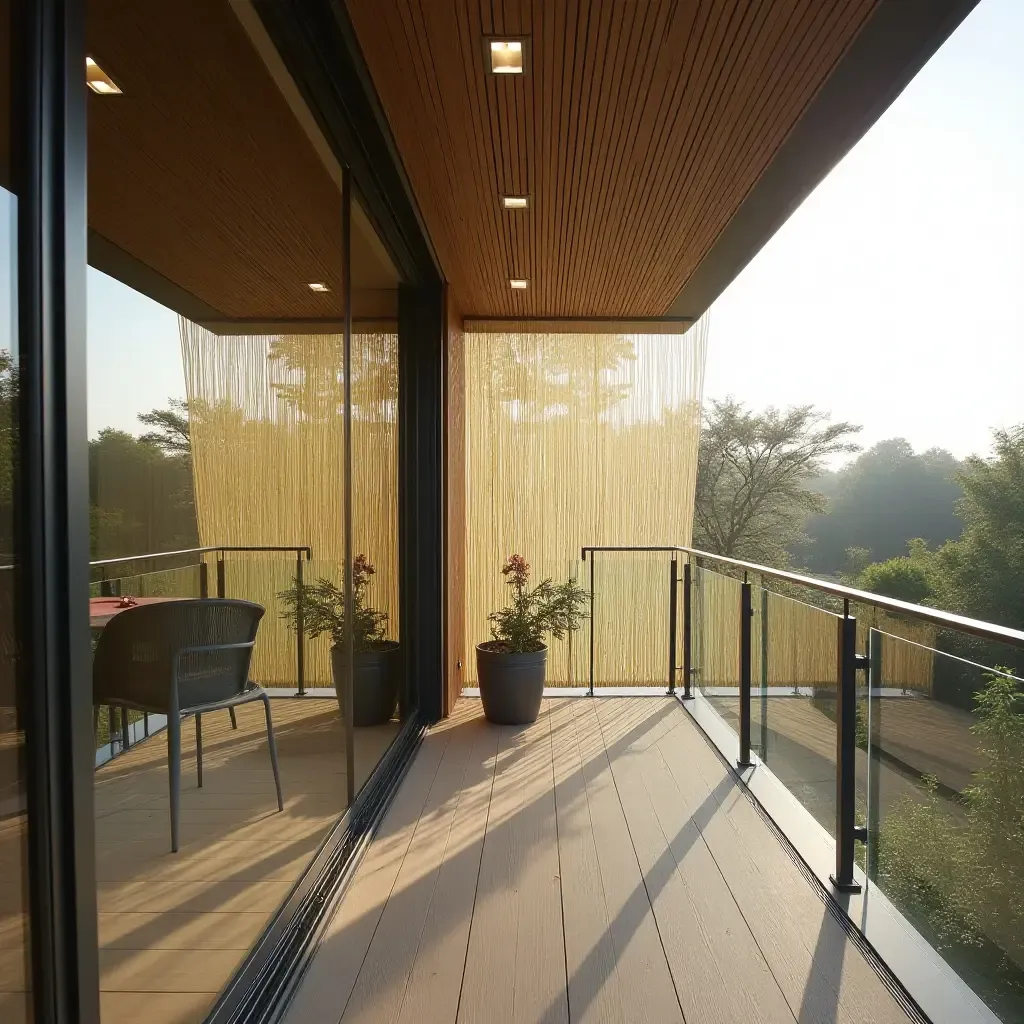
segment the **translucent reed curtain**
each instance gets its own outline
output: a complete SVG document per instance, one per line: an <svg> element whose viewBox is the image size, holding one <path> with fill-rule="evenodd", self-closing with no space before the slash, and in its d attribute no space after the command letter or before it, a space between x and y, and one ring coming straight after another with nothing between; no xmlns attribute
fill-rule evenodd
<svg viewBox="0 0 1024 1024"><path fill-rule="evenodd" d="M310 546L314 554L306 580L320 576L342 583L344 483L343 470L343 339L341 334L217 335L183 318L179 319L189 412L199 536L201 545ZM353 509L355 554L365 553L378 570L368 593L370 604L389 614L389 636L399 638L397 504L397 333L353 329L353 490L360 496ZM253 678L265 684L295 685L295 638L280 617L277 594L291 584L295 561L282 555L229 555L227 594L256 601L267 607L254 658ZM309 686L331 686L328 642L323 638L306 646L306 679Z"/></svg>
<svg viewBox="0 0 1024 1024"><path fill-rule="evenodd" d="M644 545L686 544L690 541L707 329L706 318L683 334L550 333L474 331L465 332L466 404L466 678L471 685L476 680L475 644L490 638L487 615L508 599L499 567L513 551L524 555L532 566L534 583L549 575L559 581L573 574L586 584L579 548L589 544ZM667 560L597 558L596 678L626 686L664 682L666 670L668 595ZM548 685L582 685L588 675L586 625L572 646L555 643L548 658Z"/></svg>

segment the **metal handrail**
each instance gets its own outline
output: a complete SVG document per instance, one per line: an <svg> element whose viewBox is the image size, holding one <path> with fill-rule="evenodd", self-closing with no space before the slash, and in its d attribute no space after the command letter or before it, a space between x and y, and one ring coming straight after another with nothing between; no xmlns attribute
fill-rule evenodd
<svg viewBox="0 0 1024 1024"><path fill-rule="evenodd" d="M586 546L581 549L581 559L586 562L587 552L678 552L694 558L706 559L751 573L807 587L854 603L865 604L988 640L1004 643L1024 650L1024 632L1010 628L860 590L820 579L683 546Z"/></svg>
<svg viewBox="0 0 1024 1024"><path fill-rule="evenodd" d="M120 557L93 561L89 563L90 568L161 558L224 552L293 552L297 554L304 554L307 561L312 559L311 546L249 546L215 545L211 546Z"/></svg>

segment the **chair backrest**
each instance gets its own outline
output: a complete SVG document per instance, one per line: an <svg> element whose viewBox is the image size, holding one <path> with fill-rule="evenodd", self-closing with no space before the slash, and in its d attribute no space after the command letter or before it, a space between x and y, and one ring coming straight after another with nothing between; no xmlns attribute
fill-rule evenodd
<svg viewBox="0 0 1024 1024"><path fill-rule="evenodd" d="M94 704L119 703L163 714L169 710L173 664L180 651L188 648L253 642L265 608L247 601L224 599L171 600L134 607L116 614L105 627L95 650L93 666ZM239 650L189 654L178 659L179 709L229 699L241 693L247 684L252 648Z"/></svg>

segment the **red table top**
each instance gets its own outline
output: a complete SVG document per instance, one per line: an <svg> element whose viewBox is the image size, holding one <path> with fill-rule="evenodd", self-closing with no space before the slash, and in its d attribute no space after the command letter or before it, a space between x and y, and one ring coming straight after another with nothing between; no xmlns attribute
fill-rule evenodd
<svg viewBox="0 0 1024 1024"><path fill-rule="evenodd" d="M108 624L113 617L129 608L145 605L177 600L179 598L157 597L141 597L133 598L134 604L121 606L121 597L96 597L90 599L90 628L101 628Z"/></svg>

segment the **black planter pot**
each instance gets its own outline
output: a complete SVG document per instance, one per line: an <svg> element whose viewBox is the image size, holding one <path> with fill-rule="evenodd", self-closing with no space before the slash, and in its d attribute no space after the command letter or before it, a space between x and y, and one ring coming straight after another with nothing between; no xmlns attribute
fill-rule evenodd
<svg viewBox="0 0 1024 1024"><path fill-rule="evenodd" d="M385 641L372 651L355 653L353 659L353 726L360 727L379 725L388 722L394 713L397 701L399 674L399 644L394 641ZM344 696L346 667L343 648L336 645L331 649L332 671L336 692L343 717L346 713Z"/></svg>
<svg viewBox="0 0 1024 1024"><path fill-rule="evenodd" d="M486 719L496 724L522 725L534 722L539 714L545 680L547 648L531 653L508 653L489 649L487 643L476 647L479 686Z"/></svg>

